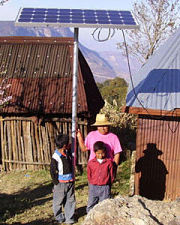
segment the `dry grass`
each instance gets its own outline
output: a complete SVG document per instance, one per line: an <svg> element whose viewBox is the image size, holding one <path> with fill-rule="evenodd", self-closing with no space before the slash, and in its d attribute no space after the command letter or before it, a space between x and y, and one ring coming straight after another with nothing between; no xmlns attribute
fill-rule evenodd
<svg viewBox="0 0 180 225"><path fill-rule="evenodd" d="M40 171L17 171L8 173L2 172L0 174L0 224L27 224L32 225L39 224L43 225L53 224L57 224L54 220L52 209L52 185L50 176L48 171L42 170ZM86 208L88 192L88 187L87 180L85 172L83 175L76 176L75 190L76 194L76 215L78 222L74 225L80 225L84 219L86 212ZM113 184L112 191L113 197L120 193L124 195L128 194L129 168L129 161L125 161L127 162L122 163L118 170L118 175L115 183Z"/></svg>

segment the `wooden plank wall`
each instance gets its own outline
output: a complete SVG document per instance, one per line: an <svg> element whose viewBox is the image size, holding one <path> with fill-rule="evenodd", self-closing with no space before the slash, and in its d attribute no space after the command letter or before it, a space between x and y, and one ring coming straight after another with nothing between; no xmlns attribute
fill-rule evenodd
<svg viewBox="0 0 180 225"><path fill-rule="evenodd" d="M12 170L21 169L33 169L31 170L46 168L50 163L51 157L55 149L54 139L58 133L67 133L71 138L71 119L54 118L49 120L46 120L43 125L36 123L29 118L17 117L9 117L1 119L0 126L1 149L2 161L2 170L8 171ZM77 144L77 164L87 164L88 154L84 153L79 150ZM82 121L78 120L78 126L81 130L84 137L87 135L88 130L87 121Z"/></svg>

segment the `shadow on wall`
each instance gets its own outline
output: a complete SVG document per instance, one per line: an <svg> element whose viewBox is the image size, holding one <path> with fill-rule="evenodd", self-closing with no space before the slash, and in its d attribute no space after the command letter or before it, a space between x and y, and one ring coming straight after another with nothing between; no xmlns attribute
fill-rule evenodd
<svg viewBox="0 0 180 225"><path fill-rule="evenodd" d="M136 173L142 172L141 173L141 175L139 183L139 194L142 196L152 200L163 200L166 188L165 183L166 185L166 176L168 173L167 169L162 160L158 159L158 156L163 154L163 152L157 149L156 144L154 143L148 143L147 145L147 149L143 150L144 156L139 159L136 163L135 169Z"/></svg>

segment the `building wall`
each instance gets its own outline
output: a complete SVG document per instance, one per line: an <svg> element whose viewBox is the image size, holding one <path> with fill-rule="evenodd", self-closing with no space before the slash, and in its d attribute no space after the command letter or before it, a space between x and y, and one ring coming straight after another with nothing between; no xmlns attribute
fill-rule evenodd
<svg viewBox="0 0 180 225"><path fill-rule="evenodd" d="M135 190L135 194L139 194L152 199L156 199L163 200L161 199L173 200L180 196L180 134L180 117L161 117L143 116L139 116L138 121L137 135L136 146L136 157Z"/></svg>

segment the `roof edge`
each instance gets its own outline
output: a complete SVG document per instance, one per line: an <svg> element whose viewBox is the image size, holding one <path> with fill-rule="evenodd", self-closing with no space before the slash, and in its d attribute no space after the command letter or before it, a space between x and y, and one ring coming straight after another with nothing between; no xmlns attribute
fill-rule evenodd
<svg viewBox="0 0 180 225"><path fill-rule="evenodd" d="M125 106L123 107L122 108L122 112L127 113L141 115L146 115L163 116L168 116L175 117L180 116L180 110L179 108L170 110L163 110L149 109L138 107L133 107Z"/></svg>
<svg viewBox="0 0 180 225"><path fill-rule="evenodd" d="M52 42L60 44L58 43L68 43L73 44L74 40L74 38L70 37L42 37L26 36L1 36L0 39L0 43L52 43Z"/></svg>

